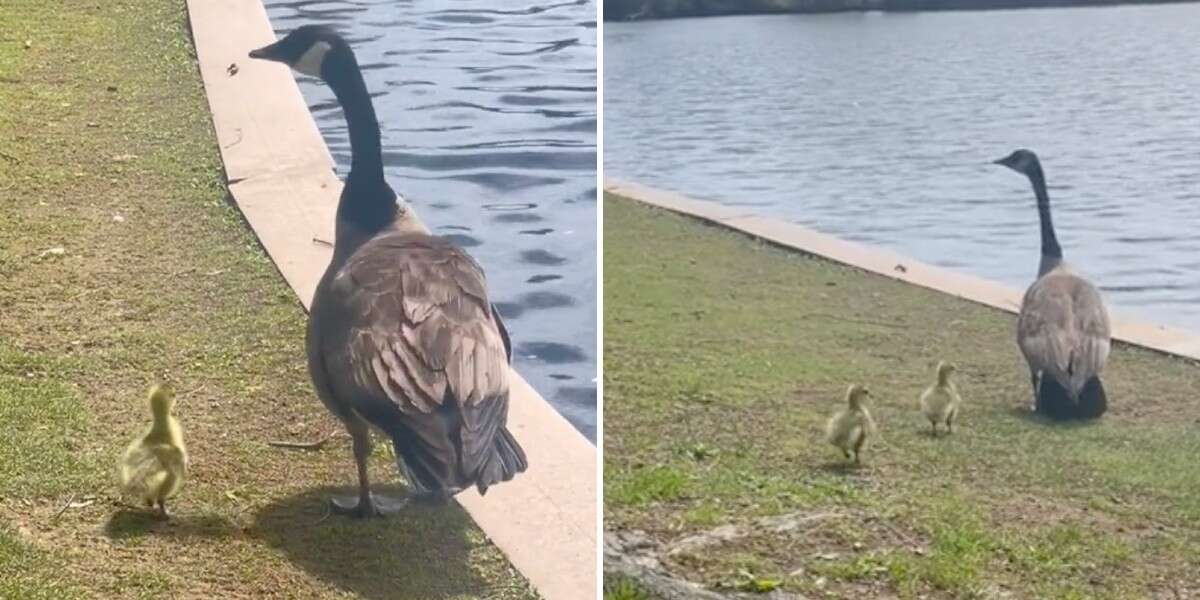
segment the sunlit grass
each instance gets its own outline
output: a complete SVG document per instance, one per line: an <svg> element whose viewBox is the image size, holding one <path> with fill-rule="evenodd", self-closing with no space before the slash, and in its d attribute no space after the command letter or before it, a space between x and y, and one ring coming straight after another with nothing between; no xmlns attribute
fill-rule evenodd
<svg viewBox="0 0 1200 600"><path fill-rule="evenodd" d="M1200 449L1200 370L1191 362L1117 344L1105 374L1113 410L1096 424L1056 425L1028 415L1028 376L1015 345L1012 315L750 239L739 234L608 195L605 205L605 470L607 527L640 529L664 543L725 524L749 525L757 517L790 513L839 515L810 530L785 536L765 530L667 562L678 573L713 587L735 587L752 561L754 577L783 580L785 590L855 596L867 589L908 598L932 593L958 597L986 596L1007 589L1019 597L1140 597L1152 590L1197 589L1197 556L1183 549L1196 542L1200 484L1192 458ZM839 406L848 383L868 384L882 436L853 469L819 436L824 420ZM953 435L932 439L916 403L940 358L956 360L965 408Z"/></svg>

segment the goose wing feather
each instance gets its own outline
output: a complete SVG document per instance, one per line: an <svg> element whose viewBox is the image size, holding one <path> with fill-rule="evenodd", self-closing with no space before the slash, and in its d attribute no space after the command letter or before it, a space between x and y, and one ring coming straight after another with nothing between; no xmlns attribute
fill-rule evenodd
<svg viewBox="0 0 1200 600"><path fill-rule="evenodd" d="M361 247L336 274L329 288L330 304L338 308L321 348L326 364L344 366L347 371L329 373L338 395L351 402L356 410L382 428L394 432L399 428L422 439L427 449L437 456L441 472L472 472L486 456L507 416L509 386L506 335L488 299L484 271L470 256L446 240L422 234L398 233L379 236Z"/></svg>
<svg viewBox="0 0 1200 600"><path fill-rule="evenodd" d="M1099 374L1102 370L1110 350L1110 327L1109 318L1098 291L1092 284L1068 271L1058 269L1037 280L1028 290L1024 298L1018 321L1018 344L1031 367L1053 377L1069 388L1072 394L1078 394L1088 379Z"/></svg>

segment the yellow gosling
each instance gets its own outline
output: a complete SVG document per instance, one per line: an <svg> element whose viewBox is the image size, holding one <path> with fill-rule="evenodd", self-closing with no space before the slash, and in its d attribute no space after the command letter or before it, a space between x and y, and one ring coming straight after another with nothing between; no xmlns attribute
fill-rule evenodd
<svg viewBox="0 0 1200 600"><path fill-rule="evenodd" d="M840 449L847 459L853 458L855 464L860 464L860 453L868 444L870 439L876 435L877 427L869 411L863 402L870 394L866 387L856 384L849 387L846 394L847 407L837 412L827 422L825 432L827 441Z"/></svg>
<svg viewBox="0 0 1200 600"><path fill-rule="evenodd" d="M120 465L121 486L124 493L139 499L148 507L158 506L159 515L164 519L168 518L165 501L176 494L183 484L186 474L188 460L181 426L171 413L175 395L171 387L162 384L151 387L149 394L149 401L152 417L152 424L144 434L133 440L124 453Z"/></svg>
<svg viewBox="0 0 1200 600"><path fill-rule="evenodd" d="M920 406L922 412L932 425L932 434L935 438L938 434L938 425L944 423L948 433L952 433L953 422L960 410L961 398L951 378L956 371L956 365L941 360L937 367L936 381L923 392L920 397Z"/></svg>

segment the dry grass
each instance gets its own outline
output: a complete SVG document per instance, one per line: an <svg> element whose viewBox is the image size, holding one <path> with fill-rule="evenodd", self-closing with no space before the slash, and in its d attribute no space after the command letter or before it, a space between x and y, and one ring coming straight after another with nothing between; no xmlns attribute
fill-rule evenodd
<svg viewBox="0 0 1200 600"><path fill-rule="evenodd" d="M745 236L610 196L605 203L605 527L644 530L663 543L726 524L743 524L764 515L810 511L852 514L827 526L784 534L765 532L667 560L676 573L717 588L744 587L756 577L817 597L1044 597L1184 597L1200 592L1197 555L1200 483L1194 457L1200 448L1200 371L1194 363L1118 344L1105 375L1113 409L1097 424L1057 425L1029 416L1028 377L1014 343L1014 316L937 293L754 241ZM819 430L852 381L869 384L882 437L859 469L847 468L836 450L822 441ZM966 406L952 436L932 438L916 401L942 358L956 360Z"/></svg>
<svg viewBox="0 0 1200 600"><path fill-rule="evenodd" d="M304 311L226 198L215 141L192 53L182 0L8 1L0 7L0 248L0 473L0 597L199 597L533 598L530 587L458 507L413 507L395 519L362 523L323 517L329 486L348 486L354 481L349 443L341 436L316 453L267 447L267 440L315 440L339 429L311 393L303 360ZM164 525L116 504L114 464L125 443L147 420L143 396L148 383L163 377L182 391L178 406L193 459L192 476L172 508L178 519ZM396 480L390 457L380 455L372 468L376 482Z"/></svg>

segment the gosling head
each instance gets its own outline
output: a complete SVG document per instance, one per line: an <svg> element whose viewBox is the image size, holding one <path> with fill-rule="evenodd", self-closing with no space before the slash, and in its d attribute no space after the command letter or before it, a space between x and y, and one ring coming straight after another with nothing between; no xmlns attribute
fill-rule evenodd
<svg viewBox="0 0 1200 600"><path fill-rule="evenodd" d="M302 74L325 79L324 70L329 63L329 57L344 53L349 50L348 44L332 27L325 25L304 25L292 31L283 38L269 45L253 50L249 54L250 58L269 60L283 63Z"/></svg>
<svg viewBox="0 0 1200 600"><path fill-rule="evenodd" d="M175 391L170 385L164 384L155 384L150 388L148 396L152 414L157 418L169 415L173 407L175 399Z"/></svg>
<svg viewBox="0 0 1200 600"><path fill-rule="evenodd" d="M1034 152L1026 149L1018 149L1007 156L1003 158L993 161L994 164L1002 165L1028 176L1036 171L1040 171L1040 163L1038 158Z"/></svg>
<svg viewBox="0 0 1200 600"><path fill-rule="evenodd" d="M863 401L870 396L870 391L864 386L859 384L855 384L850 386L847 392L847 400L850 408L854 410L860 410L863 405Z"/></svg>
<svg viewBox="0 0 1200 600"><path fill-rule="evenodd" d="M937 366L937 374L939 382L944 383L948 381L951 375L953 375L957 370L956 364L945 361L940 361Z"/></svg>

